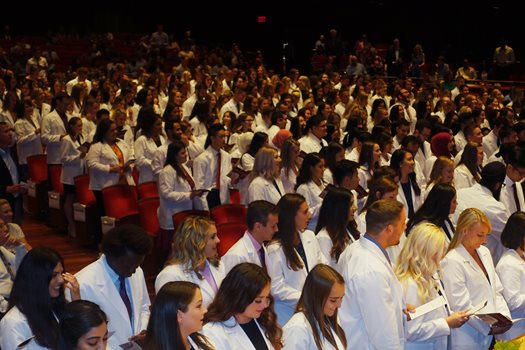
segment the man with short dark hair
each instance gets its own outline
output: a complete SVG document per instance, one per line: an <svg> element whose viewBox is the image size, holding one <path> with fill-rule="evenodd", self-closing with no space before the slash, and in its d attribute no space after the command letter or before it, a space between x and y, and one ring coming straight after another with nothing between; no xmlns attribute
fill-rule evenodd
<svg viewBox="0 0 525 350"><path fill-rule="evenodd" d="M194 160L193 167L193 175L196 188L210 190L207 196L202 196L202 207L207 210L221 204L226 204L230 202L229 187L233 180L228 177L232 169L231 158L230 154L221 148L225 145L225 128L220 124L214 124L209 127L208 134L205 145L206 150Z"/></svg>
<svg viewBox="0 0 525 350"><path fill-rule="evenodd" d="M152 242L146 231L135 225L122 225L112 229L102 238L102 255L99 259L87 266L76 274L79 283L82 299L91 301L98 304L111 321L108 325L108 330L115 333L108 340L108 349L118 349L121 344L127 343L130 339L141 339L145 334L150 314L150 301L143 272L140 266L152 248Z"/></svg>
<svg viewBox="0 0 525 350"><path fill-rule="evenodd" d="M226 273L230 271L234 266L243 262L250 262L266 268L267 252L264 243L270 241L278 229L278 206L264 200L257 200L252 202L248 205L247 216L247 224L248 228L241 239L236 242L221 259L225 266Z"/></svg>
<svg viewBox="0 0 525 350"><path fill-rule="evenodd" d="M350 297L344 298L341 306L340 319L341 325L347 335L347 348L394 350L404 349L405 341L404 320L403 311L405 307L403 299L403 289L393 270L385 248L399 244L400 238L406 227L406 214L403 204L394 200L379 200L372 204L366 212L367 233L360 237L358 241L348 246L341 255L337 267L345 279L345 294Z"/></svg>

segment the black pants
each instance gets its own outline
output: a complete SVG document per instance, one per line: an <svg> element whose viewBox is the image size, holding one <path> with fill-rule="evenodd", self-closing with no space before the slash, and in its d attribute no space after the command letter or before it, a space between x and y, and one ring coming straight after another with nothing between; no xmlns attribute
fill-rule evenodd
<svg viewBox="0 0 525 350"><path fill-rule="evenodd" d="M94 190L93 191L94 195L96 199L97 211L98 215L96 217L96 221L92 224L94 225L93 232L93 238L94 236L93 242L96 247L100 243L102 238L101 217L106 215L105 214L104 202L103 200L102 191Z"/></svg>

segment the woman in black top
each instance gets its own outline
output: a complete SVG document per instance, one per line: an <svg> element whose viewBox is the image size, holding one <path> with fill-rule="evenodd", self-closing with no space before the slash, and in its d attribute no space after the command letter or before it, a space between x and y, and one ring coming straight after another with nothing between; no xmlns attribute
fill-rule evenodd
<svg viewBox="0 0 525 350"><path fill-rule="evenodd" d="M282 330L277 323L277 318L273 308L273 299L270 293L271 283L270 277L262 267L251 263L241 263L233 268L224 279L213 302L209 305L208 312L205 316L205 326L203 332L213 343L218 349L241 350L266 350L281 349Z"/></svg>

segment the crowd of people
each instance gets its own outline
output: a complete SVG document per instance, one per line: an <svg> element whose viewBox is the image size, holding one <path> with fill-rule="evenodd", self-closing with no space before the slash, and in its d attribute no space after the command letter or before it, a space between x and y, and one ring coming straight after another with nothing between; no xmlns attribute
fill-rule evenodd
<svg viewBox="0 0 525 350"><path fill-rule="evenodd" d="M307 77L294 68L285 75L269 75L262 61L248 68L234 63L226 67L218 57L199 57L189 45L178 66L168 73L158 70L129 77L123 64L117 63L101 75L101 69L79 68L71 80L56 80L47 87L37 74L19 82L9 69L0 68L0 119L0 283L0 348L69 349L130 347L135 342L148 349L488 349L495 339L511 339L525 333L525 324L518 320L505 334L490 333L476 313L498 313L509 320L523 317L525 289L519 281L525 275L524 232L525 123L521 117L522 91L513 87L506 95L498 85L472 92L461 73L450 88L432 81L354 74L324 73ZM72 208L75 197L74 177L87 173L100 216L104 215L103 188L118 184L133 185L157 181L160 204L157 218L170 255L155 281L156 298L151 305L141 264L154 247L147 233L138 226L121 225L102 236L99 223L93 223L93 248L100 249L101 257L74 275L67 274L61 254L49 248L30 248L21 229L28 156L45 153L48 165L61 164L69 235L76 236ZM245 234L221 258L218 254L217 226L209 217L190 216L176 228L171 217L178 212L195 209L206 210L235 201L247 207ZM411 318L418 307L437 299L443 302L425 315Z"/></svg>

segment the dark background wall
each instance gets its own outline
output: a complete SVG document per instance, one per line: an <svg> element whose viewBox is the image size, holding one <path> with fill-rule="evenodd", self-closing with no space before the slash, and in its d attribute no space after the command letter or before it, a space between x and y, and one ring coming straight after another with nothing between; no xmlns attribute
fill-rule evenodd
<svg viewBox="0 0 525 350"><path fill-rule="evenodd" d="M490 0L486 2L457 1L447 0L440 1L364 0L359 2L346 0L289 2L272 0L264 1L226 1L216 2L189 1L157 2L132 0L126 1L94 0L75 4L62 5L61 11L71 11L67 16L60 15L54 3L51 8L28 12L23 10L1 18L2 24L10 24L13 33L45 33L49 31L74 32L84 35L90 32L121 32L150 33L154 31L156 23L164 23L165 31L179 40L186 29L191 29L193 36L198 43L230 47L233 42L238 43L243 51L262 49L269 64L279 67L285 52L289 66L307 67L314 43L321 33L327 35L329 28L336 28L352 48L360 34L367 33L370 42L389 44L394 37L399 37L403 47L409 54L416 43L422 43L428 61L433 61L442 53L450 63L460 62L466 56L473 62L490 61L501 36L505 36L510 46L514 47L518 61L524 55L523 44L522 13L515 8L516 3L502 0ZM257 16L266 16L266 24L257 23ZM283 51L283 43L288 43L287 50Z"/></svg>

